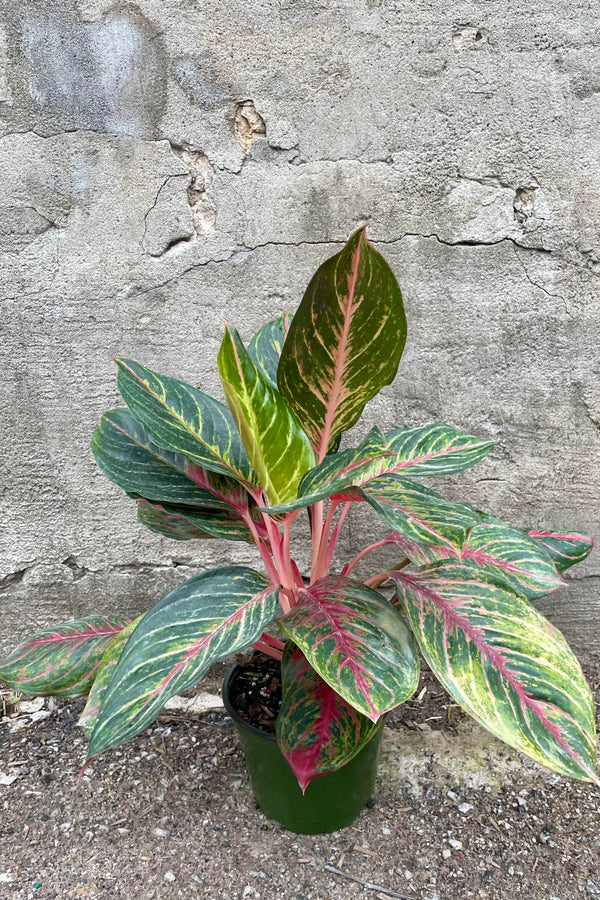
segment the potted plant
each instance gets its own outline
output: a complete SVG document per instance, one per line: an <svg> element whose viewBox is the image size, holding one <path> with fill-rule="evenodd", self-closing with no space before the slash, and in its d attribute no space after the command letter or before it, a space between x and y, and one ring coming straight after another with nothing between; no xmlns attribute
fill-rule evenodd
<svg viewBox="0 0 600 900"><path fill-rule="evenodd" d="M370 794L383 716L413 695L419 679L419 650L452 698L489 731L559 774L596 782L594 709L591 694L578 663L563 637L530 602L564 585L562 572L589 554L593 541L584 535L519 530L464 503L447 500L420 482L424 478L460 472L484 458L494 443L441 423L386 432L374 427L356 447L338 450L340 436L358 420L366 403L395 376L406 338L406 322L400 289L389 266L367 240L364 226L353 234L343 249L318 268L293 319L285 315L263 326L246 348L235 329L227 324L217 360L228 407L191 386L127 359L117 358L118 386L127 407L105 413L91 445L101 470L137 502L139 518L147 527L177 540L222 538L255 544L265 571L229 565L202 573L175 588L133 623L119 616L94 616L44 631L23 642L0 666L0 677L13 688L37 694L90 695L81 721L89 737L88 760L142 732L172 695L198 683L214 661L251 646L280 661L283 695L274 739L254 750L245 731L246 755L263 761L263 784L255 774L258 793L273 779L275 796L292 789L287 812L260 794L259 803L295 830L331 830L353 819ZM332 572L333 555L349 509L366 504L378 513L388 533ZM290 550L294 521L306 509L311 528L311 568L303 576ZM398 548L398 562L389 569L357 579L356 566L383 544ZM333 822L329 810L360 780L363 787ZM268 630L276 622L288 640L286 644ZM390 599L378 590L385 583L394 589Z"/></svg>

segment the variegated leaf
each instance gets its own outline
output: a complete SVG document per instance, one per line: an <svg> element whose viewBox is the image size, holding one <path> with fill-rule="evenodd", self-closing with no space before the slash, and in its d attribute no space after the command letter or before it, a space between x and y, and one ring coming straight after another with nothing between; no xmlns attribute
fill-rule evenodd
<svg viewBox="0 0 600 900"><path fill-rule="evenodd" d="M548 532L542 532L531 530L528 535L542 546L552 559L557 570L561 574L573 565L583 561L592 551L594 544L593 540L589 535L574 533L565 534Z"/></svg>
<svg viewBox="0 0 600 900"><path fill-rule="evenodd" d="M359 447L328 456L317 466L307 472L300 483L298 493L298 500L274 511L280 513L310 505L353 487L360 487L383 475L395 473L410 477L449 474L462 471L482 459L494 447L494 442L465 434L443 423L435 423L420 428L400 429L384 434L376 427L372 429Z"/></svg>
<svg viewBox="0 0 600 900"><path fill-rule="evenodd" d="M417 572L398 571L393 576L397 583L397 598L406 612L421 649L433 672L456 701L482 725L507 743L561 774L599 782L594 770L595 756L594 706L591 693L578 662L561 634L530 603L495 583L471 559L460 562L439 562Z"/></svg>
<svg viewBox="0 0 600 900"><path fill-rule="evenodd" d="M128 623L130 619L120 616L91 615L84 618L44 629L23 641L0 665L0 681L4 681L11 689L37 695L78 696L87 693L95 676L100 661L109 643Z"/></svg>
<svg viewBox="0 0 600 900"><path fill-rule="evenodd" d="M314 455L309 440L284 400L261 374L250 357L235 329L227 326L218 357L219 370L228 402L252 464L271 504L281 503L296 497L297 489L301 477L314 463Z"/></svg>
<svg viewBox="0 0 600 900"><path fill-rule="evenodd" d="M167 513L161 506L153 504L141 498L137 501L138 509L138 520L150 530L172 539L179 540L204 539L214 537L194 525L182 514Z"/></svg>
<svg viewBox="0 0 600 900"><path fill-rule="evenodd" d="M109 683L117 663L133 630L142 619L143 614L131 622L111 640L106 649L99 664L88 698L86 705L77 724L82 727L87 737L90 737L96 722L104 694Z"/></svg>
<svg viewBox="0 0 600 900"><path fill-rule="evenodd" d="M288 314L284 314L269 322L263 326L252 339L248 345L248 353L256 366L263 376L273 388L277 389L277 371L282 350L293 317Z"/></svg>
<svg viewBox="0 0 600 900"><path fill-rule="evenodd" d="M278 745L296 777L303 793L310 782L317 776L337 770L347 763L367 744L379 726L352 707L323 680L308 663L305 656L290 640L285 648L281 665L282 681L282 701L276 723L276 730Z"/></svg>
<svg viewBox="0 0 600 900"><path fill-rule="evenodd" d="M253 542L253 538L247 525L238 517L229 511L199 508L165 503L161 504L147 501L138 501L138 518L149 529L173 538L183 540L209 537L226 540Z"/></svg>
<svg viewBox="0 0 600 900"><path fill-rule="evenodd" d="M397 533L389 536L390 541L396 543L414 563L421 566L440 560L471 560L486 571L498 582L529 600L550 593L564 584L549 556L541 546L525 533L504 523L495 520L481 522L470 530L462 547L454 548L447 545L431 546L422 546Z"/></svg>
<svg viewBox="0 0 600 900"><path fill-rule="evenodd" d="M117 358L118 368L117 385L134 418L140 422L154 443L174 453L180 453L208 470L237 479L250 486L257 484L241 439L230 412L227 407L192 386L167 376L162 376L131 360Z"/></svg>
<svg viewBox="0 0 600 900"><path fill-rule="evenodd" d="M152 722L166 701L177 693L199 682L213 661L252 645L275 616L278 605L278 588L269 585L264 577L248 568L232 566L203 573L176 587L148 612L132 633L114 671L103 698L97 721L90 740L88 759L136 735Z"/></svg>
<svg viewBox="0 0 600 900"><path fill-rule="evenodd" d="M384 475L361 487L360 492L369 503L392 528L411 540L428 545L446 545L457 548L461 547L465 540L469 529L478 522L478 516L475 510L467 504L446 500L436 493L403 477L395 475Z"/></svg>
<svg viewBox="0 0 600 900"><path fill-rule="evenodd" d="M124 409L115 409L104 415L92 438L92 451L100 468L108 478L129 493L133 493L150 500L217 508L227 510L234 502L248 504L248 495L238 483L232 479L206 471L181 454L162 449L152 442L143 427Z"/></svg>
<svg viewBox="0 0 600 900"><path fill-rule="evenodd" d="M294 411L316 450L319 460L323 460L332 439L357 421L366 403L384 386L394 380L406 337L406 322L400 289L388 264L366 239L364 226L354 233L341 251L321 265L311 280L292 323L282 351L278 372L279 390Z"/></svg>
<svg viewBox="0 0 600 900"><path fill-rule="evenodd" d="M416 689L419 676L419 662L412 639L400 615L380 593L342 576L329 576L300 591L299 601L279 623L284 632L300 649L316 672L347 702L374 722L384 713L406 700Z"/></svg>

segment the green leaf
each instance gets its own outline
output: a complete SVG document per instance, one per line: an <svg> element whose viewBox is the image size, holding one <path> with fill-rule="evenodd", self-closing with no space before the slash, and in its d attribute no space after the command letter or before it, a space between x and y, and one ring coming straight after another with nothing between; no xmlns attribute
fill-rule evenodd
<svg viewBox="0 0 600 900"><path fill-rule="evenodd" d="M120 616L91 615L84 618L44 629L25 640L0 664L0 679L13 689L36 695L77 696L87 693L95 676L98 665L109 643L128 623L130 619Z"/></svg>
<svg viewBox="0 0 600 900"><path fill-rule="evenodd" d="M253 542L253 538L247 525L231 511L191 507L165 503L161 504L152 503L154 515L144 511L140 516L140 509L137 515L143 523L152 530L165 534L168 528L172 532L166 536L177 537L176 531L180 535L179 539L199 538L208 536L219 539L238 541ZM190 532L186 538L186 531L185 520L196 533Z"/></svg>
<svg viewBox="0 0 600 900"><path fill-rule="evenodd" d="M282 397L259 372L242 343L235 329L227 326L218 357L219 370L228 402L252 463L270 503L281 503L296 497L298 484L302 476L314 463L314 455L307 437Z"/></svg>
<svg viewBox="0 0 600 900"><path fill-rule="evenodd" d="M282 681L282 701L276 722L276 730L278 745L296 777L303 792L316 776L337 770L350 761L372 738L378 726L351 706L324 681L308 663L305 656L292 642L287 641L281 665Z"/></svg>
<svg viewBox="0 0 600 900"><path fill-rule="evenodd" d="M442 559L471 560L491 576L495 581L528 600L543 596L564 585L550 557L538 543L522 531L494 519L483 521L470 530L462 547L458 549L445 545L423 547L396 533L389 536L390 542L396 543L414 563L422 566Z"/></svg>
<svg viewBox="0 0 600 900"><path fill-rule="evenodd" d="M224 509L229 509L236 496L239 501L247 502L247 495L232 478L210 474L181 454L162 449L152 442L144 428L124 409L115 409L103 415L100 425L94 433L91 445L94 456L100 468L108 478L129 493L134 493L151 500Z"/></svg>
<svg viewBox="0 0 600 900"><path fill-rule="evenodd" d="M424 656L436 676L456 701L483 726L507 743L561 774L600 783L594 771L595 755L595 732L593 699L578 662L561 634L528 602L493 581L471 559L460 562L439 562L417 572L395 571L398 601L405 610Z"/></svg>
<svg viewBox="0 0 600 900"><path fill-rule="evenodd" d="M166 701L177 693L199 682L214 660L244 649L254 643L276 614L278 603L278 588L269 585L265 578L249 568L232 566L218 569L195 576L166 595L144 617L132 633L118 662L103 698L100 711L89 745L88 759L136 735L152 722Z"/></svg>
<svg viewBox="0 0 600 900"><path fill-rule="evenodd" d="M354 233L341 251L321 265L310 282L292 323L282 351L278 372L279 390L294 411L322 460L332 439L357 421L365 405L383 386L393 382L406 338L406 322L400 289L388 264L366 239L365 226Z"/></svg>
<svg viewBox="0 0 600 900"><path fill-rule="evenodd" d="M168 512L162 507L142 499L137 500L138 508L138 520L151 531L176 540L206 539L214 536L193 525L182 513Z"/></svg>
<svg viewBox="0 0 600 900"><path fill-rule="evenodd" d="M230 412L227 407L190 385L166 376L162 376L129 359L116 359L118 370L117 385L134 418L143 426L154 443L174 453L182 453L192 461L211 471L234 478L251 487L256 484L256 476L252 471L241 439Z"/></svg>
<svg viewBox="0 0 600 900"><path fill-rule="evenodd" d="M435 423L420 428L395 430L385 435L376 427L371 430L359 447L328 456L317 466L307 472L300 482L297 500L272 512L281 513L313 504L330 496L341 493L352 487L360 487L385 474L399 474L412 476L422 476L450 474L462 471L482 459L495 446L493 442L465 434L443 423Z"/></svg>
<svg viewBox="0 0 600 900"><path fill-rule="evenodd" d="M384 713L406 700L416 689L419 676L419 663L412 639L401 617L385 598L370 588L342 576L329 576L299 592L299 601L279 623L285 634L297 644L313 668L349 704L374 722Z"/></svg>
<svg viewBox="0 0 600 900"><path fill-rule="evenodd" d="M574 533L565 534L548 532L530 531L529 536L544 548L552 559L557 570L561 574L573 565L583 561L592 551L594 544L593 540L589 535Z"/></svg>
<svg viewBox="0 0 600 900"><path fill-rule="evenodd" d="M449 501L432 491L403 477L395 475L385 475L373 480L362 487L359 492L392 528L411 540L428 545L436 546L440 544L460 549L465 540L469 529L478 522L478 516L475 510L467 504Z"/></svg>
<svg viewBox="0 0 600 900"><path fill-rule="evenodd" d="M143 617L143 614L131 622L111 640L106 649L99 664L86 704L78 723L89 739L96 723L102 700L117 663L132 632Z"/></svg>
<svg viewBox="0 0 600 900"><path fill-rule="evenodd" d="M276 319L269 322L263 326L252 339L248 345L248 353L258 370L273 388L277 389L277 371L282 350L293 317L288 314L284 314Z"/></svg>

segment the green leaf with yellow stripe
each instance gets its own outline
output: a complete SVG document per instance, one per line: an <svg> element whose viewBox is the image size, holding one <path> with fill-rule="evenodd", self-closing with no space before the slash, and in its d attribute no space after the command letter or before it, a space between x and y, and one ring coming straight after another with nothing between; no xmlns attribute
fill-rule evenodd
<svg viewBox="0 0 600 900"><path fill-rule="evenodd" d="M591 553L594 545L593 539L588 535L576 533L565 533L541 532L533 530L527 534L540 545L552 559L557 570L561 574L573 565L582 561Z"/></svg>
<svg viewBox="0 0 600 900"><path fill-rule="evenodd" d="M227 399L234 418L245 445L250 461L271 504L279 504L296 497L298 484L306 471L314 465L314 455L309 440L283 398L260 373L235 330L228 325L218 356L219 370Z"/></svg>
<svg viewBox="0 0 600 900"><path fill-rule="evenodd" d="M431 546L420 545L397 533L389 536L390 542L398 545L414 563L421 566L440 560L471 560L501 584L530 600L543 596L563 586L564 582L558 573L551 558L542 546L529 535L498 520L479 516L483 520L469 531L463 545L459 548L447 545Z"/></svg>
<svg viewBox="0 0 600 900"><path fill-rule="evenodd" d="M129 621L127 617L110 615L91 615L84 618L44 629L25 639L0 665L0 680L14 690L36 695L50 695L67 697L83 695L89 690L105 650L114 637L119 634Z"/></svg>
<svg viewBox="0 0 600 900"><path fill-rule="evenodd" d="M357 421L366 403L384 386L394 379L406 338L406 321L400 289L389 265L365 238L366 225L355 232L342 250L321 265L311 280L292 322L282 352L278 372L279 390L297 416L317 453L319 460L323 459L333 438L349 428Z"/></svg>
<svg viewBox="0 0 600 900"><path fill-rule="evenodd" d="M314 777L337 770L347 763L364 747L377 731L378 725L352 707L324 681L308 663L305 655L289 640L284 650L281 666L282 690L282 701L276 723L276 734L279 747L295 775L303 792Z"/></svg>
<svg viewBox="0 0 600 900"><path fill-rule="evenodd" d="M273 388L277 389L277 372L282 349L286 339L293 316L286 313L275 319L265 324L249 342L247 350L252 360L263 376Z"/></svg>
<svg viewBox="0 0 600 900"><path fill-rule="evenodd" d="M270 585L264 577L248 568L233 566L210 571L194 577L167 594L143 618L131 635L119 659L103 697L99 714L89 744L88 759L136 735L155 719L165 702L177 693L199 682L214 660L244 649L254 643L276 614L278 606L278 588Z"/></svg>
<svg viewBox="0 0 600 900"><path fill-rule="evenodd" d="M151 440L160 447L185 456L202 467L214 472L231 477L251 486L257 484L239 433L227 407L190 385L167 376L163 376L129 359L116 358L118 368L117 385L134 418L143 426Z"/></svg>
<svg viewBox="0 0 600 900"><path fill-rule="evenodd" d="M102 416L101 423L94 433L91 444L93 454L102 472L112 481L126 491L151 500L198 506L227 509L234 503L248 505L248 495L236 480L207 471L180 453L173 453L160 447L151 441L145 430L126 409L115 409Z"/></svg>
<svg viewBox="0 0 600 900"><path fill-rule="evenodd" d="M441 561L414 573L404 570L393 573L397 586L397 601L405 612L425 658L434 673L454 699L478 722L502 740L553 770L568 776L600 783L595 771L595 728L593 699L578 662L561 634L528 602L494 581L472 560L457 562Z"/></svg>
<svg viewBox="0 0 600 900"><path fill-rule="evenodd" d="M435 492L399 475L385 475L369 482L359 489L359 493L374 508L387 524L411 540L427 545L445 545L451 548L460 548L465 540L468 532L479 520L477 512L467 504L446 500Z"/></svg>
<svg viewBox="0 0 600 900"><path fill-rule="evenodd" d="M419 662L413 640L397 610L378 592L348 578L328 576L299 591L299 601L279 622L283 631L300 649L312 667L330 687L353 707L373 721L411 696L418 684Z"/></svg>
<svg viewBox="0 0 600 900"><path fill-rule="evenodd" d="M298 500L274 511L280 513L308 506L353 487L360 487L383 475L396 474L410 477L450 474L462 471L484 458L493 446L494 442L466 434L444 423L435 423L418 428L397 430L384 434L375 426L358 447L327 456L320 464L307 472L300 482L298 493Z"/></svg>
<svg viewBox="0 0 600 900"><path fill-rule="evenodd" d="M103 697L118 661L132 632L143 617L142 615L131 622L110 641L102 657L89 693L87 702L78 722L78 726L82 727L87 737L90 737L97 719Z"/></svg>

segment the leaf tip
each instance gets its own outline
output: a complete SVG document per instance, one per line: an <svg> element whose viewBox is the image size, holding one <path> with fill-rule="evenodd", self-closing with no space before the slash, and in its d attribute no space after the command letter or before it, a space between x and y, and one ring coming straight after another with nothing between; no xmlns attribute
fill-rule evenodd
<svg viewBox="0 0 600 900"><path fill-rule="evenodd" d="M79 772L76 783L76 788L79 789L84 774L87 769L91 764L96 757L92 756L87 758L83 766Z"/></svg>

